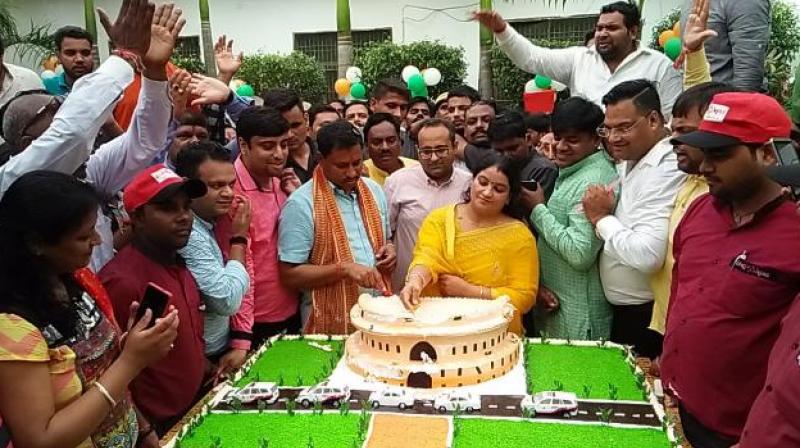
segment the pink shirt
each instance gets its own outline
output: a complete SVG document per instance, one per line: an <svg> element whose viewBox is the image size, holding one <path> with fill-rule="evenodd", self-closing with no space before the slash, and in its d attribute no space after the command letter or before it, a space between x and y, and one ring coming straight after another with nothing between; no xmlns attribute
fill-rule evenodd
<svg viewBox="0 0 800 448"><path fill-rule="evenodd" d="M285 287L280 283L278 260L278 222L281 210L287 198L286 194L281 190L279 178L271 178L271 185L259 187L239 157L234 164L237 179L234 188L236 193L246 196L250 199L252 216L249 230L250 243L246 253L246 267L251 279L250 288L243 298L239 312L231 318L231 347L236 348L249 349L253 324L257 322L267 323L285 321L298 311L298 292ZM229 251L229 241L232 234L230 215L220 218L215 229L219 244L227 258Z"/></svg>
<svg viewBox="0 0 800 448"><path fill-rule="evenodd" d="M397 255L397 266L393 274L392 285L394 292L399 292L403 287L408 268L413 258L413 252L422 222L432 210L445 206L463 202L463 195L472 181L472 174L456 167L450 179L442 183L438 184L429 178L420 164L398 170L388 177L384 186L388 204L390 224Z"/></svg>

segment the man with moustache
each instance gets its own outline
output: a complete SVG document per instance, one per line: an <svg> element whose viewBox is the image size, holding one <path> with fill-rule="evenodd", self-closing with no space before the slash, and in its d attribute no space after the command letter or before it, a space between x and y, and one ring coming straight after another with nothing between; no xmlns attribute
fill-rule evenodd
<svg viewBox="0 0 800 448"><path fill-rule="evenodd" d="M149 283L154 283L171 294L169 304L177 309L181 319L173 348L166 357L152 364L138 375L130 385L131 394L138 410L160 437L181 419L194 403L204 376L206 361L204 357L203 318L200 309L202 304L195 280L178 253L188 242L192 228L191 200L206 195L206 187L200 180L184 180L163 165L155 165L138 174L124 190L124 205L132 220L133 238L100 272L99 276L112 301L117 322L129 322L132 301L141 302Z"/></svg>
<svg viewBox="0 0 800 448"><path fill-rule="evenodd" d="M204 315L204 335L206 356L224 372L240 367L244 360L244 352L229 348L230 317L238 312L244 296L250 285L250 278L245 266L246 262L247 237L251 218L250 204L247 198L234 193L236 173L228 151L217 143L209 141L191 143L181 151L177 158L176 172L184 178L200 180L207 186L207 194L194 200L191 205L193 216L192 233L186 246L179 251L196 282L205 306ZM214 234L214 228L219 218L233 213L230 247L226 262Z"/></svg>
<svg viewBox="0 0 800 448"><path fill-rule="evenodd" d="M477 101L470 106L465 113L464 136L467 144L464 150L464 159L467 169L472 170L483 162L486 157L491 157L492 150L489 139L488 132L490 125L496 118L496 106L494 102L486 101Z"/></svg>
<svg viewBox="0 0 800 448"><path fill-rule="evenodd" d="M94 68L94 61L92 52L93 38L86 30L75 26L66 26L57 30L53 37L56 49L56 56L64 71L56 76L43 80L44 84L49 94L57 96L68 94L76 80L85 75L92 72Z"/></svg>
<svg viewBox="0 0 800 448"><path fill-rule="evenodd" d="M595 44L591 47L579 46L560 49L550 49L537 46L516 32L495 10L475 11L473 18L494 32L499 47L515 65L530 73L540 74L567 85L572 95L584 97L603 107L602 99L614 86L626 81L636 79L646 79L653 82L662 101L661 113L668 120L674 101L682 90L681 74L673 68L673 63L664 54L641 45L638 39L641 23L640 11L635 4L625 1L619 1L602 6L595 28Z"/></svg>
<svg viewBox="0 0 800 448"><path fill-rule="evenodd" d="M286 163L287 167L292 169L301 182L308 182L318 161L319 156L309 135L309 121L301 99L297 93L290 89L278 88L269 90L263 94L264 106L273 108L279 111L285 120L289 123L290 129L288 144L289 152L289 157Z"/></svg>
<svg viewBox="0 0 800 448"><path fill-rule="evenodd" d="M363 131L368 152L370 158L364 162L364 170L368 177L382 186L389 175L402 168L417 165L418 161L400 156L401 148L400 125L394 116L386 113L374 113L367 121Z"/></svg>
<svg viewBox="0 0 800 448"><path fill-rule="evenodd" d="M660 354L661 336L648 328L653 310L653 294L649 278L661 268L666 257L669 219L673 209L677 192L685 180L685 174L678 169L676 156L664 126L660 99L655 85L647 79L622 82L614 88L602 99L607 108L604 123L597 133L605 139L614 158L623 161L619 168L621 191L616 207L613 187L596 185L588 189L582 201L584 212L604 242L600 256L599 269L606 298L613 307L612 341L633 346L636 353L653 359Z"/></svg>
<svg viewBox="0 0 800 448"><path fill-rule="evenodd" d="M230 348L240 351L240 357L249 349L259 347L267 338L284 331L295 333L299 331L298 294L294 289L287 287L280 281L278 267L278 219L288 196L300 186L300 181L293 170L286 167L290 155L289 142L292 137L289 122L276 109L265 107L252 107L241 114L236 127L240 154L234 163L236 178L233 188L236 194L247 198L251 205L251 221L246 235L240 235L233 216L229 214L220 217L216 229L217 240L224 254L229 255L236 245L245 245L245 264L251 279L251 285L244 297L238 313L231 319Z"/></svg>
<svg viewBox="0 0 800 448"><path fill-rule="evenodd" d="M678 401L683 428L688 441L697 448L731 447L742 436L748 413L765 382L770 351L778 336L781 324L800 292L800 222L795 203L787 199L780 184L770 178L768 168L777 161L772 139L790 137L791 123L781 104L771 97L759 93L726 92L714 95L697 131L672 139L673 144L699 148L704 154L698 171L707 179L710 194L700 197L689 208L674 235L674 268L661 365L661 377L667 391Z"/></svg>
<svg viewBox="0 0 800 448"><path fill-rule="evenodd" d="M349 319L349 311L355 303L362 288L378 293L390 293L390 276L396 264L395 250L391 242L385 195L377 183L361 176L363 143L359 131L346 121L341 120L323 127L318 134L318 145L322 159L311 180L290 196L281 213L279 233L281 282L288 287L306 290L303 306L304 333L345 334L354 331Z"/></svg>
<svg viewBox="0 0 800 448"><path fill-rule="evenodd" d="M410 100L408 112L403 124L402 132L405 136L401 155L405 157L417 160L418 158L416 143L416 133L418 130L415 125L428 118L433 117L434 106L428 98L424 97L415 97Z"/></svg>
<svg viewBox="0 0 800 448"><path fill-rule="evenodd" d="M472 176L468 171L454 167L455 153L455 129L449 121L436 118L422 120L418 125L419 165L401 169L389 176L384 185L389 211L389 219L397 254L397 266L392 278L393 290L398 291L403 287L408 267L411 262L419 231L423 221L431 211L444 206L461 202L472 180Z"/></svg>

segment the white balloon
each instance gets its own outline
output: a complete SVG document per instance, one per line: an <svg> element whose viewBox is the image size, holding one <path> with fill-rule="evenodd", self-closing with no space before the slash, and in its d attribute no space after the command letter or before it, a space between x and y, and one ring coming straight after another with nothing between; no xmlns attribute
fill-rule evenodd
<svg viewBox="0 0 800 448"><path fill-rule="evenodd" d="M402 69L402 77L403 81L407 83L412 76L416 74L420 74L420 70L415 66L411 65L409 65Z"/></svg>
<svg viewBox="0 0 800 448"><path fill-rule="evenodd" d="M52 70L43 70L40 75L42 79L48 79L57 76L57 74Z"/></svg>
<svg viewBox="0 0 800 448"><path fill-rule="evenodd" d="M345 78L352 83L361 82L362 72L360 68L352 66L347 69L346 72Z"/></svg>
<svg viewBox="0 0 800 448"><path fill-rule="evenodd" d="M566 85L557 81L553 80L551 84L551 89L552 89L558 92L565 90L567 87Z"/></svg>
<svg viewBox="0 0 800 448"><path fill-rule="evenodd" d="M439 84L442 79L442 75L440 71L436 68L428 68L422 72L424 80L427 86L434 86Z"/></svg>
<svg viewBox="0 0 800 448"><path fill-rule="evenodd" d="M63 65L59 64L55 67L55 72L56 74L60 74L64 72L64 70Z"/></svg>
<svg viewBox="0 0 800 448"><path fill-rule="evenodd" d="M535 84L535 80L529 80L525 85L524 91L529 93L534 92L540 91L541 89Z"/></svg>

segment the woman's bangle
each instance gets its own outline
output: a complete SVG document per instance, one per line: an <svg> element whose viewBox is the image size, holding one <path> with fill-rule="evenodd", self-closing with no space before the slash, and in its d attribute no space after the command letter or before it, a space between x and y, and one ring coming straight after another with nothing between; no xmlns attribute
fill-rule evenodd
<svg viewBox="0 0 800 448"><path fill-rule="evenodd" d="M116 402L103 384L96 380L94 383L95 388L101 393L106 400L110 406L112 410L116 408L117 404Z"/></svg>

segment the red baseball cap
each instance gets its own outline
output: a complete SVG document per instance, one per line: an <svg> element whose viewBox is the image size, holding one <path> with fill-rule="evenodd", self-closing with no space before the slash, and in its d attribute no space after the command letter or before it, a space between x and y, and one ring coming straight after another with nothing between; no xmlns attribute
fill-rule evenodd
<svg viewBox="0 0 800 448"><path fill-rule="evenodd" d="M774 138L786 138L790 137L791 121L781 105L773 98L764 94L748 92L724 92L714 96L701 122L698 130L670 140L673 145L682 144L702 149L713 149L744 144L763 144Z"/></svg>
<svg viewBox="0 0 800 448"><path fill-rule="evenodd" d="M192 199L204 196L207 191L206 185L198 179L184 179L161 163L152 166L138 174L125 188L123 194L123 201L125 209L129 213L150 202L158 202L171 200L178 192L184 192Z"/></svg>

